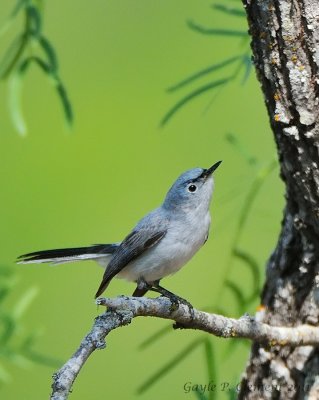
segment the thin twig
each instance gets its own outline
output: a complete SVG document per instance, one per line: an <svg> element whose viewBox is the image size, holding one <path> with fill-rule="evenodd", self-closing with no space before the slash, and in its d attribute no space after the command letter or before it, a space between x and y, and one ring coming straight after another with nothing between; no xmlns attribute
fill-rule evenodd
<svg viewBox="0 0 319 400"><path fill-rule="evenodd" d="M92 352L97 349L105 348L105 338L112 330L129 324L133 318L140 316L149 316L173 320L176 328L198 329L223 338L244 338L259 342L266 342L271 346L278 345L283 346L287 345L292 346L319 345L319 328L308 325L302 325L295 327L275 327L257 321L253 317L246 315L238 319L228 318L220 315L208 313L194 309L190 310L187 305L181 304L176 311L170 311L171 305L170 300L164 297L153 299L142 297L141 298L120 296L115 298L101 298L97 300L97 304L108 307L107 311L96 318L91 330L81 343L79 347L70 359L53 376L51 400L63 400L67 399L73 384L82 367Z"/></svg>

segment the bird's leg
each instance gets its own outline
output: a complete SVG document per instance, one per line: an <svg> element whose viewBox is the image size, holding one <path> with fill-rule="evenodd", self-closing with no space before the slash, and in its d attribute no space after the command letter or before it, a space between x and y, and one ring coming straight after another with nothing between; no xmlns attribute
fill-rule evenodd
<svg viewBox="0 0 319 400"><path fill-rule="evenodd" d="M140 277L136 282L137 286L132 296L138 297L142 297L148 290L156 292L169 299L171 303L170 311L172 312L177 310L180 304L184 304L187 305L192 318L194 317L194 313L193 306L185 299L173 293L159 285L159 280L155 281L151 283L146 282L144 278Z"/></svg>
<svg viewBox="0 0 319 400"><path fill-rule="evenodd" d="M152 286L151 284L147 283L143 277L141 277L136 281L137 285L137 286L132 296L139 297L143 297L147 292L147 291L151 290Z"/></svg>
<svg viewBox="0 0 319 400"><path fill-rule="evenodd" d="M154 291L161 294L161 295L167 297L171 302L170 312L176 311L179 307L180 304L184 304L187 305L192 316L193 316L193 306L185 299L171 292L159 285L159 281L155 281L152 286L150 290Z"/></svg>

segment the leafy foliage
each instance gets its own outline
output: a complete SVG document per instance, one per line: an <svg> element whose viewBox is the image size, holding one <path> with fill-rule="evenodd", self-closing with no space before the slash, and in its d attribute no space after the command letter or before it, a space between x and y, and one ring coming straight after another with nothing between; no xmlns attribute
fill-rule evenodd
<svg viewBox="0 0 319 400"><path fill-rule="evenodd" d="M0 265L0 387L5 383L10 382L11 378L9 373L6 368L6 364L10 363L22 367L27 367L32 361L46 365L55 367L59 364L58 360L39 353L35 350L35 346L39 333L34 331L19 339L20 332L24 330L21 320L37 294L37 290L34 286L26 290L10 310L6 310L5 305L5 301L12 292L15 286L16 281L15 276L11 268Z"/></svg>
<svg viewBox="0 0 319 400"><path fill-rule="evenodd" d="M164 365L141 385L138 389L138 393L140 394L144 392L149 389L152 385L168 373L174 368L188 356L196 349L200 346L205 345L205 339L201 338L197 338L185 347L178 353L169 361Z"/></svg>
<svg viewBox="0 0 319 400"><path fill-rule="evenodd" d="M207 28L192 21L189 21L188 24L189 28L199 33L207 35L230 36L228 37L246 37L247 33L244 31L240 31L231 29L215 28Z"/></svg>
<svg viewBox="0 0 319 400"><path fill-rule="evenodd" d="M201 70L194 73L168 88L167 91L171 93L197 82L199 79L210 78L209 82L196 88L181 98L166 114L162 119L160 125L163 126L184 106L189 102L199 96L205 93L216 89L220 87L224 87L228 84L236 80L242 70L242 83L246 82L250 75L252 64L250 54L250 50L248 46L248 34L246 30L239 30L220 28L208 28L192 21L188 21L189 28L201 34L207 35L228 37L233 38L244 38L246 44L244 52L217 62ZM243 18L245 15L243 10L239 8L218 3L213 5L212 8L218 11L225 13L230 16L234 16ZM226 76L219 78L215 78L216 73L221 71L229 71L229 66L233 67L231 73L227 72Z"/></svg>
<svg viewBox="0 0 319 400"><path fill-rule="evenodd" d="M0 31L0 36L4 35L13 24L18 15L24 14L24 25L23 29L8 47L0 62L0 80L9 80L9 105L12 121L17 131L22 135L27 134L27 126L23 115L21 103L22 84L26 74L32 65L41 69L44 74L49 80L53 86L57 94L63 109L65 120L70 127L73 122L73 113L71 104L65 87L60 77L56 53L51 43L43 33L42 20L42 1L22 0L18 0L12 12L7 21Z"/></svg>

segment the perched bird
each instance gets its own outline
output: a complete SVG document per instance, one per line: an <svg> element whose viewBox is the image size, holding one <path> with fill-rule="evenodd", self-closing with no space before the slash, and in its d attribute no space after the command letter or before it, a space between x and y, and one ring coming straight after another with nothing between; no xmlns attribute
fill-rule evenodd
<svg viewBox="0 0 319 400"><path fill-rule="evenodd" d="M86 247L46 250L25 254L18 258L18 263L46 263L57 264L85 260L92 260L96 261L105 268L102 281L94 297L99 297L108 286L113 277L122 278L138 283L132 296L143 296L148 290L152 290L170 298L171 302L186 301L158 285L161 279L176 272L191 259L206 241L208 237L211 219L209 209L214 187L214 182L212 174L222 162L218 161L209 169L195 168L187 171L180 175L169 190L162 205L143 217L122 242L110 244L99 244Z"/></svg>

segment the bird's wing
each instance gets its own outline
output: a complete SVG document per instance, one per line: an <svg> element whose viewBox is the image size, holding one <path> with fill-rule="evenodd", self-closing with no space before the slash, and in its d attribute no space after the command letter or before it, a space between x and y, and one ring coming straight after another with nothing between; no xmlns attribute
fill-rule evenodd
<svg viewBox="0 0 319 400"><path fill-rule="evenodd" d="M96 298L100 296L106 288L113 277L119 273L127 264L138 257L145 251L153 246L161 240L165 235L167 231L166 227L160 230L151 225L139 228L132 231L123 241L115 252L104 273L102 281L95 296Z"/></svg>

